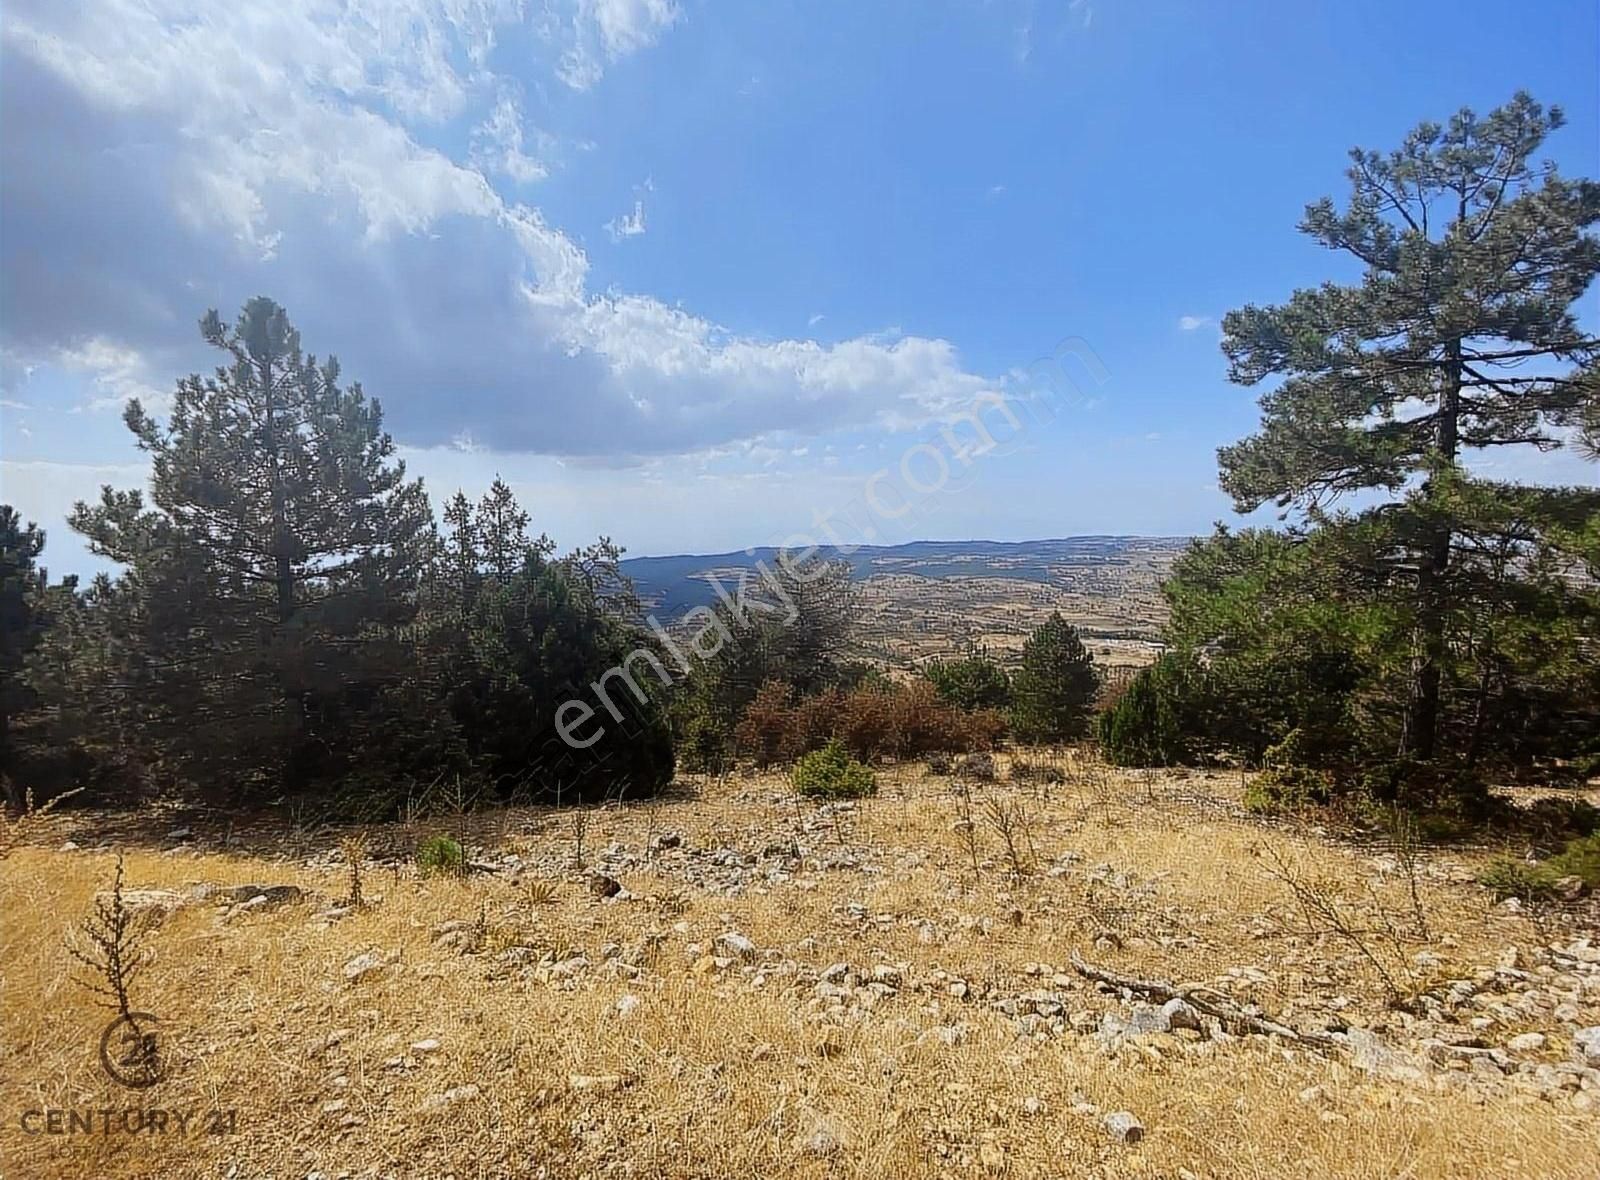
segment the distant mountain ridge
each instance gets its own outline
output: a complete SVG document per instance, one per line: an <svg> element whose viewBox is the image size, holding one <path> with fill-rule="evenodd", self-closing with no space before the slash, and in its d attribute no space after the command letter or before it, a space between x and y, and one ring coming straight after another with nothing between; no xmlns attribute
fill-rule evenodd
<svg viewBox="0 0 1600 1180"><path fill-rule="evenodd" d="M975 578L1006 579L1050 585L1058 584L1074 570L1171 560L1192 538L1121 535L1087 535L1073 537L1011 542L979 540L963 541L917 541L894 545L864 545L844 551L834 546L819 546L819 552L848 561L859 579L898 574L934 579ZM714 573L737 582L739 570L755 571L760 564L772 568L777 559L778 548L767 546L719 554L688 554L626 558L621 564L622 572L632 579L647 610L671 619L694 607L714 605L720 600L709 579Z"/></svg>

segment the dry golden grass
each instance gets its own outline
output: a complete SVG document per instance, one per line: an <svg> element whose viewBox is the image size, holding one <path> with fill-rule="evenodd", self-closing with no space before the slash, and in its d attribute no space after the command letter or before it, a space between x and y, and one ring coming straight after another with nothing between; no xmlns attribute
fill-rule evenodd
<svg viewBox="0 0 1600 1180"><path fill-rule="evenodd" d="M162 1016L171 1075L146 1092L115 1087L98 1066L98 1035L111 1016L71 983L63 935L111 874L111 851L55 851L66 834L92 844L80 818L54 816L47 843L19 849L0 866L1 1173L5 1177L233 1176L680 1177L1594 1177L1596 1117L1524 1094L1492 1099L1374 1080L1337 1061L1254 1037L1195 1049L1165 1037L1109 1055L1092 1037L1021 1038L1006 1015L936 990L903 990L846 1020L834 1019L782 965L899 964L910 978L935 971L1015 993L1039 986L1033 963L1064 972L1071 951L1124 973L1199 982L1251 965L1271 979L1239 996L1283 1015L1317 992L1349 996L1351 1022L1398 1028L1373 971L1345 946L1297 935L1290 895L1257 855L1265 843L1307 873L1367 882L1399 913L1405 884L1375 871L1371 852L1249 822L1219 803L1233 785L1226 776L1125 776L1072 764L1065 786L978 788L1022 803L1040 870L1079 854L1064 873L1011 880L992 830L983 834L988 866L977 881L955 833L948 781L899 767L854 815L800 836L822 857L836 843L867 852L876 872L813 869L729 898L647 863L621 879L637 900L598 902L577 875L418 880L412 872L368 866L363 889L373 904L332 923L313 920L322 900L222 921L208 904L180 908L151 937L157 955L134 990L137 1006ZM617 841L641 851L653 831L681 832L685 846L756 851L796 837L799 820L777 777L702 784L696 797L594 813L585 839L593 851ZM1443 975L1458 974L1553 937L1526 917L1494 910L1454 856L1429 856L1422 893ZM347 868L305 868L303 859L124 846L129 887L183 889L195 883L292 883L329 902L347 893ZM45 1109L237 1111L236 1133L172 1135L24 1134L22 1112ZM551 862L572 843L569 824L544 812L480 816L478 829ZM595 966L567 980L500 964L494 950L516 944L586 955ZM748 971L687 953L727 930L743 931L763 953ZM661 940L636 980L603 969L605 943L636 944L652 928ZM487 947L475 955L435 946L434 926L484 916ZM1137 1113L1149 1135L1123 1147L1073 1105ZM341 967L370 949L395 963L352 984ZM1074 1008L1123 1011L1122 1002L1075 980ZM968 1031L955 1045L921 1035L959 1022ZM820 1126L838 1142L828 1155L806 1150ZM469 1084L478 1091L435 1109L429 1099ZM373 848L416 835L376 831ZM1098 864L1132 880L1095 882Z"/></svg>

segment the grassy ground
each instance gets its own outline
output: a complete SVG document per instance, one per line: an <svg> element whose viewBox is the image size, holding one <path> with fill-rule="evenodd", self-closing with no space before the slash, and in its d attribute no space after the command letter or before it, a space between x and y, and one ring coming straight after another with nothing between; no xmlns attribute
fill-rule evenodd
<svg viewBox="0 0 1600 1180"><path fill-rule="evenodd" d="M1599 1119L1592 1104L1511 1084L1495 1089L1365 1074L1344 1058L1269 1039L1161 1035L1109 1046L1091 1030L1130 1005L1072 972L1072 953L1125 974L1211 984L1289 1024L1347 1021L1404 1044L1417 1022L1386 1002L1391 984L1411 995L1589 932L1594 910L1535 915L1507 911L1470 881L1475 853L1425 853L1414 883L1391 852L1244 818L1231 776L1123 775L1056 756L1064 784L976 784L978 870L959 828L951 781L907 766L883 774L880 796L834 815L797 807L778 776L691 783L669 801L572 815L528 810L474 817L475 857L516 856L511 871L421 880L409 865L379 863L436 828L374 829L363 889L377 901L340 919L317 916L348 884L329 854L340 834L246 829L200 829L178 848L118 831L129 887L189 890L197 884L294 883L311 895L304 903L232 916L205 902L183 906L148 934L153 959L133 988L135 1007L160 1015L168 1077L146 1091L113 1086L98 1064L99 1034L111 1015L72 981L63 934L107 884L115 863L103 819L63 815L0 864L0 1176L51 1176L1048 1177L1594 1177ZM188 1133L30 1134L21 1116L48 1110L168 1110L191 1115ZM1527 1006L1487 1001L1472 1032L1493 1046L1530 1029L1550 1034L1536 1055L1565 1060L1564 1025ZM1296 904L1285 874L1335 902L1357 932L1348 938L1315 926ZM627 894L601 901L575 862L580 827L587 865L608 864ZM1017 999L1043 990L1064 1003L1018 1032ZM1102 1116L1129 1110L1147 1130L1137 1143L1116 1142ZM1013 839L1026 876L1012 874L998 821L1013 806ZM371 951L385 965L351 981L345 965ZM1579 1024L1600 1024L1600 995L1582 998ZM856 978L816 983L832 963L847 963ZM467 929L439 941L435 929L454 919ZM742 933L754 951L716 940Z"/></svg>

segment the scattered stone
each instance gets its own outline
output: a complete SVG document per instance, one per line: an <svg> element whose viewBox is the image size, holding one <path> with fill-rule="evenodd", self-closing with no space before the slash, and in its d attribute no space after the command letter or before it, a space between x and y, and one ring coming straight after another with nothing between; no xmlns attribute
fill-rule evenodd
<svg viewBox="0 0 1600 1180"><path fill-rule="evenodd" d="M336 1114L342 1112L347 1108L348 1104L347 1100L343 1099L338 1099L324 1103L321 1108L323 1114Z"/></svg>
<svg viewBox="0 0 1600 1180"><path fill-rule="evenodd" d="M122 893L123 905L130 912L137 923L147 928L159 925L174 913L188 904L190 899L187 895L173 890L161 889L124 889ZM96 894L95 900L97 904L111 904L111 895L109 891L102 891Z"/></svg>
<svg viewBox="0 0 1600 1180"><path fill-rule="evenodd" d="M550 979L568 979L579 975L590 967L590 962L585 956L577 955L555 963L549 967L548 974Z"/></svg>
<svg viewBox="0 0 1600 1180"><path fill-rule="evenodd" d="M757 949L754 943L747 937L736 931L730 931L717 936L716 945L740 958L752 958L756 953Z"/></svg>
<svg viewBox="0 0 1600 1180"><path fill-rule="evenodd" d="M1572 1035L1572 1049L1574 1057L1581 1063L1593 1068L1600 1068L1600 1026L1590 1026L1579 1030Z"/></svg>
<svg viewBox="0 0 1600 1180"><path fill-rule="evenodd" d="M592 1075L572 1074L568 1078L569 1088L575 1092L614 1093L625 1087L629 1081L624 1075L618 1074Z"/></svg>
<svg viewBox="0 0 1600 1180"><path fill-rule="evenodd" d="M1506 1047L1513 1052L1522 1053L1531 1053L1540 1051L1545 1047L1546 1041L1544 1034L1536 1032L1530 1032L1513 1037L1506 1043Z"/></svg>
<svg viewBox="0 0 1600 1180"><path fill-rule="evenodd" d="M629 993L622 996L616 1001L616 1009L619 1016L625 1019L629 1017L640 1007L642 1002L639 996Z"/></svg>
<svg viewBox="0 0 1600 1180"><path fill-rule="evenodd" d="M476 949L479 933L476 922L463 919L452 919L441 923L433 928L432 935L433 946L440 949L451 949L466 953Z"/></svg>
<svg viewBox="0 0 1600 1180"><path fill-rule="evenodd" d="M1166 1002L1161 1009L1161 1015L1166 1020L1169 1031L1184 1029L1200 1032L1207 1030L1199 1012L1183 999L1175 998Z"/></svg>
<svg viewBox="0 0 1600 1180"><path fill-rule="evenodd" d="M469 1083L454 1087L440 1094L433 1095L425 1099L420 1105L422 1111L433 1111L445 1108L459 1102L477 1097L481 1094L480 1086Z"/></svg>
<svg viewBox="0 0 1600 1180"><path fill-rule="evenodd" d="M918 1044L939 1043L949 1047L953 1047L963 1042L968 1034L968 1026L964 1024L956 1024L926 1030L917 1037Z"/></svg>
<svg viewBox="0 0 1600 1180"><path fill-rule="evenodd" d="M1416 1083L1426 1079L1426 1072L1420 1060L1413 1055L1387 1046L1370 1029L1350 1028L1346 1035L1346 1042L1351 1054L1350 1064L1357 1070L1398 1081Z"/></svg>
<svg viewBox="0 0 1600 1180"><path fill-rule="evenodd" d="M1098 1041L1111 1049L1128 1040L1169 1032L1172 1026L1171 1017L1164 1007L1139 1003L1134 1005L1128 1018L1124 1019L1110 1012L1104 1013L1095 1036ZM1194 1016L1194 1028L1199 1026L1198 1015L1180 1000L1180 1011L1186 1011Z"/></svg>
<svg viewBox="0 0 1600 1180"><path fill-rule="evenodd" d="M1574 874L1559 878L1552 884L1556 897L1564 902L1571 903L1581 900L1588 892L1589 888L1587 882L1580 876Z"/></svg>
<svg viewBox="0 0 1600 1180"><path fill-rule="evenodd" d="M413 1043L410 1047L413 1052L427 1054L434 1053L440 1050L441 1046L441 1042L435 1038L428 1038Z"/></svg>
<svg viewBox="0 0 1600 1180"><path fill-rule="evenodd" d="M814 1115L807 1130L797 1137L796 1148L804 1154L821 1157L833 1156L847 1145L849 1136L843 1125L831 1117L820 1115Z"/></svg>
<svg viewBox="0 0 1600 1180"><path fill-rule="evenodd" d="M236 905L251 904L258 907L275 908L285 905L300 903L304 898L304 892L296 885L271 885L245 884L241 885L212 888L207 895L211 899Z"/></svg>
<svg viewBox="0 0 1600 1180"><path fill-rule="evenodd" d="M367 976L383 970L387 963L377 952L366 952L347 961L343 968L344 977L352 982L358 982Z"/></svg>
<svg viewBox="0 0 1600 1180"><path fill-rule="evenodd" d="M1104 1116L1103 1125L1108 1134L1119 1143L1130 1145L1138 1142L1145 1136L1145 1127L1130 1111L1119 1111Z"/></svg>
<svg viewBox="0 0 1600 1180"><path fill-rule="evenodd" d="M269 899L262 894L242 902L230 907L223 916L223 922L231 922L254 911L263 910L269 907Z"/></svg>
<svg viewBox="0 0 1600 1180"><path fill-rule="evenodd" d="M605 874L596 872L591 874L588 880L588 884L591 894L597 898L603 899L617 896L623 890L620 882Z"/></svg>

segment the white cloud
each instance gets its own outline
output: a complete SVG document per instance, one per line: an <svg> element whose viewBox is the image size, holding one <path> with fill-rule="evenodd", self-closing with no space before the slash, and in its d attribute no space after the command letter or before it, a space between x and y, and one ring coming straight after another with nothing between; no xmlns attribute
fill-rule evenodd
<svg viewBox="0 0 1600 1180"><path fill-rule="evenodd" d="M1194 331L1211 322L1210 316L1187 314L1180 317L1178 321L1178 326L1181 331L1188 332Z"/></svg>
<svg viewBox="0 0 1600 1180"><path fill-rule="evenodd" d="M484 171L501 174L520 184L527 184L546 179L550 170L543 161L525 153L525 135L521 110L515 98L507 91L499 96L492 111L472 132L471 162ZM544 133L535 133L542 152L554 151L553 139Z"/></svg>
<svg viewBox="0 0 1600 1180"><path fill-rule="evenodd" d="M588 89L600 80L606 66L650 46L679 19L680 12L672 0L578 0L575 11L565 26L571 43L562 56L557 69L557 76L570 87L580 90Z"/></svg>
<svg viewBox="0 0 1600 1180"><path fill-rule="evenodd" d="M147 376L145 359L137 352L97 336L75 347L63 348L55 359L65 369L78 371L89 377L98 393L83 409L119 409L134 397L140 399L147 409L162 413L170 403L170 397L151 384Z"/></svg>
<svg viewBox="0 0 1600 1180"><path fill-rule="evenodd" d="M606 223L605 228L613 242L619 242L627 238L643 235L646 231L645 213L642 200L636 199L631 213L614 218Z"/></svg>
<svg viewBox="0 0 1600 1180"><path fill-rule="evenodd" d="M966 370L951 343L893 332L830 344L745 336L645 294L590 291L585 250L533 206L498 189L497 179L523 185L540 177L553 147L527 126L518 102L522 81L495 73L494 45L524 13L516 0L292 0L268 9L215 8L171 0L155 11L118 0L15 0L0 31L0 78L9 134L0 141L0 199L7 209L8 241L32 240L49 265L7 248L0 256L0 301L13 310L0 329L6 365L69 362L89 376L106 405L168 387L175 376L213 363L197 345L193 320L208 305L226 312L261 291L283 300L313 349L338 351L348 373L382 398L396 436L427 447L466 437L499 450L594 456L693 452L718 444L872 424L900 429L948 412L994 384ZM606 65L646 48L679 18L676 7L658 0L585 0L536 26L536 33L585 45ZM448 118L475 129L458 159L443 148L437 125ZM618 240L645 231L643 197L612 226Z"/></svg>

